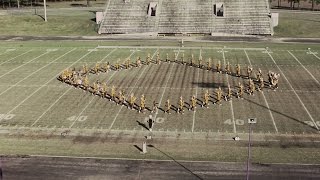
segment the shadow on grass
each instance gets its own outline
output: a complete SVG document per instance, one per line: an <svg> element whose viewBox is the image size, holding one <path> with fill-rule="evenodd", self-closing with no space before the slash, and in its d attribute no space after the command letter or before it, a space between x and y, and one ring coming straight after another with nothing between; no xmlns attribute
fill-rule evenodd
<svg viewBox="0 0 320 180"><path fill-rule="evenodd" d="M308 126L308 125L303 122L300 121L300 120L285 114L273 109L267 107L263 105L257 103L249 99L245 98L243 99L249 102L264 108L270 110L272 112L279 114L295 121L305 126L307 126L317 131L319 130L315 127Z"/></svg>
<svg viewBox="0 0 320 180"><path fill-rule="evenodd" d="M182 164L177 161L171 156L162 151L153 145L149 144L151 145L148 145L148 147L151 147L155 149L164 155L171 159L177 164L183 168L191 174L197 179L203 180L203 178L202 178L198 175L194 173L189 169Z"/></svg>
<svg viewBox="0 0 320 180"><path fill-rule="evenodd" d="M140 122L140 121L137 120L136 123L137 121L138 125L142 126L144 128L149 131L149 129L145 124Z"/></svg>
<svg viewBox="0 0 320 180"><path fill-rule="evenodd" d="M143 151L138 145L134 145L135 148L139 150L139 152L143 152Z"/></svg>

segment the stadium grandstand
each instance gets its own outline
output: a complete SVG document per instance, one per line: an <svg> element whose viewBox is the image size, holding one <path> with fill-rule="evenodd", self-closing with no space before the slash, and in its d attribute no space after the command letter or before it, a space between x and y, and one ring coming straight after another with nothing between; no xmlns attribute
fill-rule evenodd
<svg viewBox="0 0 320 180"><path fill-rule="evenodd" d="M271 21L271 17L270 8L268 0L182 0L108 0L105 10L102 14L99 30L99 34L124 34L145 33L170 35L171 34L208 34L215 35L219 34L264 35L273 35L273 29Z"/></svg>

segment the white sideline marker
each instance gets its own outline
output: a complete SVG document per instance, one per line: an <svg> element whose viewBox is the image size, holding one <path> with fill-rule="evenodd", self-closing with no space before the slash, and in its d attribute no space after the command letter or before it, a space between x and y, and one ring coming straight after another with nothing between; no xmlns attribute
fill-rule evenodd
<svg viewBox="0 0 320 180"><path fill-rule="evenodd" d="M233 103L231 99L229 102L230 102L231 110L232 117L233 127L233 132L236 133L237 133L235 120L234 113ZM223 50L222 48L222 53L224 62L224 66L226 65L225 54L224 48ZM226 76L228 85L230 85L229 82L229 76L227 73Z"/></svg>
<svg viewBox="0 0 320 180"><path fill-rule="evenodd" d="M272 113L268 102L266 98L266 96L265 96L263 91L261 91L261 93L263 97L265 103L268 109L271 119L275 129L276 133L278 133L278 129L276 125L274 117ZM252 64L248 54L247 53L245 49L244 51L245 53L248 61L251 67L252 67Z"/></svg>
<svg viewBox="0 0 320 180"><path fill-rule="evenodd" d="M194 108L193 116L193 120L191 132L194 132L195 120L195 115L196 111ZM201 68L197 68L198 72L197 70L197 83L199 81L200 69ZM202 50L200 47L199 58L199 60L202 55ZM198 91L198 85L196 88L196 92L195 96L197 99Z"/></svg>
<svg viewBox="0 0 320 180"><path fill-rule="evenodd" d="M283 72L277 64L273 57L272 57L270 53L268 53L269 56L277 67L278 69L281 73L285 79L288 83L288 84L293 91L293 92L296 96L304 108L307 113L309 117L313 122L314 123L317 130L319 131L319 128L316 123L314 119L308 110L305 105L302 101L298 94L296 92L291 84L287 78L284 74Z"/></svg>

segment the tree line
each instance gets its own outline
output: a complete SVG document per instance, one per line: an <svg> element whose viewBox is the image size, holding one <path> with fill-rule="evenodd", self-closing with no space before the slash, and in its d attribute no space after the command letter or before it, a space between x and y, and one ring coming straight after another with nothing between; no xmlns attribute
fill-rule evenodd
<svg viewBox="0 0 320 180"><path fill-rule="evenodd" d="M283 3L289 3L290 7L290 9L296 9L296 8L300 9L300 3L303 2L307 2L311 4L311 10L315 10L315 5L316 5L320 4L320 0L277 0L277 5L278 7L282 7ZM270 0L271 3L272 0ZM305 10L305 7L304 8Z"/></svg>
<svg viewBox="0 0 320 180"><path fill-rule="evenodd" d="M15 8L26 7L30 7L43 6L43 0L0 0L0 7L4 8L2 9L9 8ZM76 2L81 0L46 0L46 2ZM90 1L94 1L96 0L85 0L87 4L87 6L91 6L91 5Z"/></svg>

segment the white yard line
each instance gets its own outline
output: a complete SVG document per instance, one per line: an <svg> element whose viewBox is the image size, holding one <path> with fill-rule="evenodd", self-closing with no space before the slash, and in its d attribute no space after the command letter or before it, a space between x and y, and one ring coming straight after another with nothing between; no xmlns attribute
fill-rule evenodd
<svg viewBox="0 0 320 180"><path fill-rule="evenodd" d="M28 53L32 51L33 49L30 50L16 56L1 63L0 64L1 65L16 58Z"/></svg>
<svg viewBox="0 0 320 180"><path fill-rule="evenodd" d="M76 49L76 48L73 49L60 56L48 64L38 69L32 73L31 73L27 76L22 79L16 83L15 84L4 91L3 90L0 94L0 96L2 95L17 85L25 80L31 76L35 74L41 70L45 68L54 62L58 60L68 54Z"/></svg>
<svg viewBox="0 0 320 180"><path fill-rule="evenodd" d="M288 83L288 84L293 91L293 92L296 96L307 113L310 119L311 119L315 126L318 131L319 131L319 128L315 122L314 118L312 116L308 110L305 105L302 101L298 94L296 92L291 84L283 72L277 64L276 62L270 53L267 50L267 52L269 56L277 67L278 69L281 73L285 79Z"/></svg>
<svg viewBox="0 0 320 180"><path fill-rule="evenodd" d="M167 85L171 77L172 72L173 68L174 67L176 63L173 63L172 67L168 75L168 78L166 82L164 87L165 87L162 93L161 97L159 101L159 104L158 105L160 106L162 102L166 89L168 88ZM157 116L159 112L159 108L157 108L155 115L153 119L156 120ZM178 59L179 54L181 49L180 48L178 50L177 57Z"/></svg>
<svg viewBox="0 0 320 180"><path fill-rule="evenodd" d="M89 102L82 110L69 127L69 129L72 128L77 121L83 113L89 106L93 101L95 98L95 96L92 96L91 100ZM98 62L100 63L106 59L108 57L116 50L118 49L115 49L113 50L107 54L104 58L103 58ZM107 84L116 73L118 71L114 71L112 75L109 77L107 82L106 82ZM130 56L127 58L125 60L131 57L134 52L132 52Z"/></svg>
<svg viewBox="0 0 320 180"><path fill-rule="evenodd" d="M124 106L121 106L121 107L117 113L114 119L113 120L113 121L109 127L108 129L111 130L115 122L121 111ZM144 72L147 68L146 69L147 65L140 74L140 75L137 79L137 81L136 81L134 86L136 86ZM158 51L160 49L157 49L152 56L151 59L153 59L153 58ZM131 94L134 89L130 89L132 90L128 93Z"/></svg>
<svg viewBox="0 0 320 180"><path fill-rule="evenodd" d="M230 102L231 112L233 125L233 129L234 133L237 133L236 128L235 118L234 113L233 103L231 99L229 102ZM224 49L222 49L222 53L224 62L224 67L226 64L225 56L224 52ZM230 85L229 82L229 76L228 74L224 74L226 75L228 85Z"/></svg>
<svg viewBox="0 0 320 180"><path fill-rule="evenodd" d="M33 61L51 52L48 51L44 53L28 61L27 62L26 64L22 64L19 66L15 68L14 68L0 76L0 78L1 78L6 75L16 70L25 65L29 62Z"/></svg>
<svg viewBox="0 0 320 180"><path fill-rule="evenodd" d="M312 53L316 58L320 60L320 56L319 58L315 53Z"/></svg>
<svg viewBox="0 0 320 180"><path fill-rule="evenodd" d="M48 112L58 101L59 100L69 91L72 89L71 86L70 86L68 90L59 97L48 109L47 107L47 110L42 113L42 115L37 118L31 126L33 126ZM88 55L94 51L90 51L81 57L76 61L74 63L67 67L68 68L72 67L72 66L84 58ZM41 86L43 87L40 87L36 90L30 95L25 99L24 98L23 102L30 98L33 95L45 86ZM51 79L46 82L45 84L48 84L58 76L61 72L59 73ZM19 106L23 103L21 103L18 106ZM12 112L12 111L13 110L9 111ZM17 106L15 107L17 108Z"/></svg>
<svg viewBox="0 0 320 180"><path fill-rule="evenodd" d="M276 133L278 133L278 129L276 125L274 117L271 111L270 107L266 98L263 91L261 91L261 93L263 97L265 103L268 109L271 119L275 129ZM250 59L245 49L244 51L245 53L248 61L251 67L252 67L252 64Z"/></svg>
<svg viewBox="0 0 320 180"><path fill-rule="evenodd" d="M319 85L320 85L319 81L315 78L311 72L302 64L294 54L289 51L287 52L302 66L308 73L317 83Z"/></svg>
<svg viewBox="0 0 320 180"><path fill-rule="evenodd" d="M193 116L193 120L191 132L194 132L195 120L196 109L195 111L194 109ZM197 70L197 84L199 80L200 71L200 68L197 68L198 72ZM198 91L198 86L196 86L196 91L195 96L197 99ZM199 58L199 60L202 54L202 50L200 47Z"/></svg>

